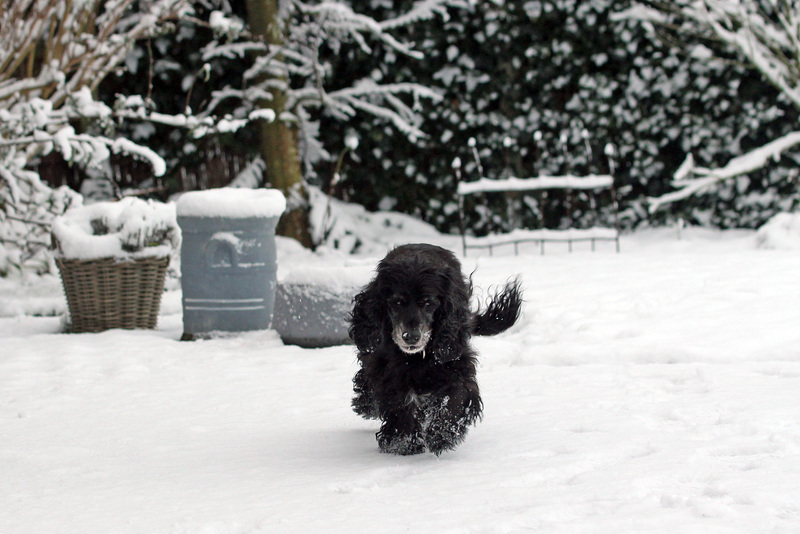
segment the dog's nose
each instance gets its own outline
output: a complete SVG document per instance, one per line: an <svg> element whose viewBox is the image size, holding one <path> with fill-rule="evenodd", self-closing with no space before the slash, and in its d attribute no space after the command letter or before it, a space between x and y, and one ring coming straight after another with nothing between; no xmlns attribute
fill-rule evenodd
<svg viewBox="0 0 800 534"><path fill-rule="evenodd" d="M402 340L410 345L413 345L420 341L421 336L418 330L413 330L411 331L406 331L402 333Z"/></svg>

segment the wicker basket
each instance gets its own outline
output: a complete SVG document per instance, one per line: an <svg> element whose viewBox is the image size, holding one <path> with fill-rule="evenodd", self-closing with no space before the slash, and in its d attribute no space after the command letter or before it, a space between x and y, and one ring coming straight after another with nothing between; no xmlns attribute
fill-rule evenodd
<svg viewBox="0 0 800 534"><path fill-rule="evenodd" d="M71 320L71 331L76 333L101 331L114 328L135 329L142 328L151 329L156 327L164 285L165 275L169 260L168 256L121 261L114 258L83 260L57 259L56 262L60 272L68 304Z"/></svg>

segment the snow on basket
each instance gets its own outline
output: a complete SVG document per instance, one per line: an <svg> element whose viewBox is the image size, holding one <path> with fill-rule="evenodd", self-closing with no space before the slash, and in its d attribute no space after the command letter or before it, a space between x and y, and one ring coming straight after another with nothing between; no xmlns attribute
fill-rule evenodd
<svg viewBox="0 0 800 534"><path fill-rule="evenodd" d="M175 205L126 197L118 202L102 202L74 208L54 220L52 230L53 243L56 249L56 262L62 279L70 316L70 331L75 332L97 332L115 328L155 328L164 287L164 280L171 253L180 245L181 233L176 223Z"/></svg>
<svg viewBox="0 0 800 534"><path fill-rule="evenodd" d="M272 316L277 280L277 255L275 239L275 228L287 202L279 190L267 189L222 188L186 193L177 202L178 222L182 229L181 266L182 275L184 339L188 340L221 332L237 332L268 329Z"/></svg>

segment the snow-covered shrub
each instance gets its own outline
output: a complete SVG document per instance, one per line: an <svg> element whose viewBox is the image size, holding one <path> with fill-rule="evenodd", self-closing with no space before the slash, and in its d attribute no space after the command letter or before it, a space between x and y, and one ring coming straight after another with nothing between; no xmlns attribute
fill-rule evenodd
<svg viewBox="0 0 800 534"><path fill-rule="evenodd" d="M14 170L5 168L0 161L0 277L20 271L23 265L35 273L53 272L52 258L49 249L51 244L50 233L50 224L55 215L64 213L69 207L81 204L80 195L65 186L53 189L42 183L36 173L19 169Z"/></svg>
<svg viewBox="0 0 800 534"><path fill-rule="evenodd" d="M0 12L0 275L27 267L42 272L51 269L45 247L53 218L75 203L76 195L64 188L53 190L41 182L38 175L29 169L38 159L54 151L58 152L72 165L98 167L113 153L129 153L152 162L154 174L163 173L163 161L147 148L113 136L114 120L123 118L106 105L95 101L92 92L107 75L118 67L136 40L158 34L169 21L186 14L192 0L157 0L139 5L135 0L63 2L36 2L29 0L7 0Z"/></svg>
<svg viewBox="0 0 800 534"><path fill-rule="evenodd" d="M55 218L52 225L53 241L59 257L66 259L88 260L107 258L114 258L122 261L151 256L164 257L174 253L180 248L181 232L177 223L175 204L129 197L116 202L102 202L70 209L63 215Z"/></svg>
<svg viewBox="0 0 800 534"><path fill-rule="evenodd" d="M112 181L107 160L117 153L148 163L153 177L163 176L168 168L165 160L121 125L137 123L141 130L154 130L154 123L193 138L217 132L232 132L253 120L271 120L275 115L261 110L233 118L183 107L177 111L165 113L155 109L151 97L152 79L141 94L132 93L127 86L104 103L95 98L101 83L112 73L123 70L137 41L150 41L175 29L179 21L192 20L197 0L154 0L146 2L135 0L88 0L77 2L17 0L6 0L0 13L0 276L13 269L33 268L41 272L51 268L43 247L52 219L74 203L74 195L65 189L51 191L32 170L46 156L56 152L71 166L79 167L100 180ZM112 183L111 191L118 197L123 195Z"/></svg>
<svg viewBox="0 0 800 534"><path fill-rule="evenodd" d="M778 2L767 0L677 0L673 2L634 2L631 8L615 16L619 20L642 20L643 26L684 52L688 58L689 72L708 72L708 65L717 65L731 82L727 88L736 87L741 98L731 99L729 103L744 128L728 132L724 137L708 123L700 123L704 129L714 131L715 137L732 148L723 147L716 155L725 157L722 161L701 157L697 158L702 165L694 165L695 146L683 147L689 154L685 164L679 167L671 184L675 190L664 192L651 202L651 212L663 205L679 201L685 204L692 195L709 194L713 208L709 220L719 226L756 226L773 213L793 209L800 201L796 185L798 174L796 168L797 148L800 144L800 133L796 127L800 110L800 61L798 55L797 29L800 24L800 7L794 2ZM708 102L725 96L725 87L703 76L694 78L703 88ZM791 155L789 165L778 163L784 153ZM757 90L753 85L760 85L766 89ZM754 90L762 95L754 99Z"/></svg>

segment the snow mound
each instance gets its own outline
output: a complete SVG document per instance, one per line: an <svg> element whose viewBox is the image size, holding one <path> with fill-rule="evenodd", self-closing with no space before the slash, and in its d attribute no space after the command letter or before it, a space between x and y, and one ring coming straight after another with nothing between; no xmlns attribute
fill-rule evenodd
<svg viewBox="0 0 800 534"><path fill-rule="evenodd" d="M309 185L307 189L311 207L310 220L315 241L321 244L318 250L342 252L348 254L373 255L380 258L390 249L398 245L407 243L441 241L443 236L431 225L412 216L390 211L369 212L363 206L348 203L327 196L318 188ZM446 247L453 247L460 243L458 235L450 238L445 237Z"/></svg>
<svg viewBox="0 0 800 534"><path fill-rule="evenodd" d="M116 202L101 202L68 210L64 215L56 218L53 223L52 234L58 257L68 259L87 260L114 257L122 260L148 257L169 255L180 246L181 233L177 223L175 205L130 197Z"/></svg>
<svg viewBox="0 0 800 534"><path fill-rule="evenodd" d="M227 187L215 189L189 192L180 196L177 203L177 212L179 216L194 217L263 218L278 217L286 210L286 200L282 192L275 189L251 189Z"/></svg>
<svg viewBox="0 0 800 534"><path fill-rule="evenodd" d="M793 250L800 249L800 213L779 213L773 217L758 230L756 240L758 248L770 249Z"/></svg>

